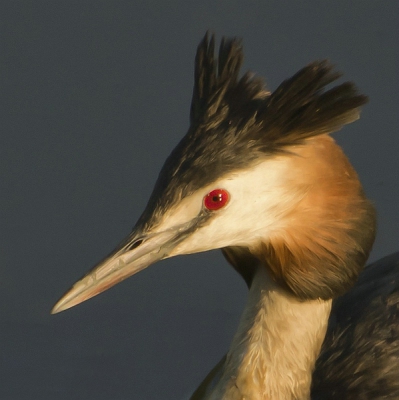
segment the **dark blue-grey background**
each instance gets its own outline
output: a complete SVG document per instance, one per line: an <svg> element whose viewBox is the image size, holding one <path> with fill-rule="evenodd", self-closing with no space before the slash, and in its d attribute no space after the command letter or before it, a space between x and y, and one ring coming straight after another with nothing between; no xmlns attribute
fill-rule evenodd
<svg viewBox="0 0 399 400"><path fill-rule="evenodd" d="M371 99L359 121L335 135L361 176L367 194L375 202L379 216L379 230L371 261L399 249L398 128L398 1L211 1L51 1L2 1L0 7L0 160L1 164L0 229L0 399L178 399L188 394L226 351L245 300L246 288L217 251L163 261L83 305L55 316L48 314L53 304L70 285L116 245L128 233L144 207L163 161L187 129L193 78L193 61L197 44L208 28L220 35L244 37L245 67L265 76L270 90L314 59L328 58Z"/></svg>

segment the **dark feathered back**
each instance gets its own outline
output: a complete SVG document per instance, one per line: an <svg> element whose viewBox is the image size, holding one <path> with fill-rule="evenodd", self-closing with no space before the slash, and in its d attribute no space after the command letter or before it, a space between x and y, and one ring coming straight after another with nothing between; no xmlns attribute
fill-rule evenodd
<svg viewBox="0 0 399 400"><path fill-rule="evenodd" d="M312 390L312 399L322 400L345 399L349 400L370 399L376 400L399 399L399 284L399 252L381 259L365 268L353 290L349 292L334 302L326 338L313 375Z"/></svg>

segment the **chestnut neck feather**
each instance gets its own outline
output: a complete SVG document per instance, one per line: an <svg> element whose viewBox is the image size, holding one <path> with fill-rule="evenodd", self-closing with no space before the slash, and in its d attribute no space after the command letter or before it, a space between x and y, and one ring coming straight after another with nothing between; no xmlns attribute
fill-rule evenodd
<svg viewBox="0 0 399 400"><path fill-rule="evenodd" d="M375 225L375 214L372 205L365 197L356 174L341 150L329 136L323 135L306 141L305 145L291 147L287 156L293 162L292 175L288 180L293 190L298 192L298 202L282 216L284 223L268 237L245 247L230 247L222 249L225 257L243 277L250 288L249 299L223 368L222 376L209 399L216 399L309 399L312 372L325 335L332 299L350 289L366 261L374 239Z"/></svg>
<svg viewBox="0 0 399 400"><path fill-rule="evenodd" d="M338 145L327 134L306 140L304 145L290 146L287 156L292 164L291 175L287 182L291 190L297 193L298 202L285 211L280 228L264 239L248 245L248 248L223 248L224 255L250 286L256 262L260 261L269 271L276 282L299 299L331 299L348 291L354 284L367 259L375 237L375 210L365 196L356 173Z"/></svg>

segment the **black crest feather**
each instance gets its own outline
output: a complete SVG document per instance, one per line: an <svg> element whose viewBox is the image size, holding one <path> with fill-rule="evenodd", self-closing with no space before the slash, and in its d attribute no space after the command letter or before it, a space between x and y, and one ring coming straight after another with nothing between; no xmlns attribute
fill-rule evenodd
<svg viewBox="0 0 399 400"><path fill-rule="evenodd" d="M235 111L243 113L248 110L252 115L259 102L255 101L256 105L251 103L260 95L265 96L264 81L258 77L252 77L250 73L245 74L240 80L238 79L243 60L243 51L240 39L223 37L220 45L218 58L215 58L215 38L213 34L210 38L208 32L199 45L197 51L195 62L194 87L191 107L190 120L193 125L205 123L210 127L217 127Z"/></svg>
<svg viewBox="0 0 399 400"><path fill-rule="evenodd" d="M209 129L218 127L224 123L235 125L239 128L255 124L263 129L256 138L261 148L277 148L315 135L334 132L344 125L358 119L358 108L367 102L367 97L358 94L354 83L347 82L325 91L325 87L341 77L326 60L313 62L302 69L291 78L286 80L271 94L266 90L263 80L247 72L240 80L239 74L243 59L243 53L241 41L237 39L222 39L218 58L215 57L215 38L207 33L198 47L195 63L195 79L190 118L192 126L201 125ZM246 140L246 132L241 132L236 134Z"/></svg>
<svg viewBox="0 0 399 400"><path fill-rule="evenodd" d="M325 91L325 87L340 77L340 73L334 72L331 65L326 60L318 62L314 62L302 69L291 78L283 82L271 95L265 102L265 109L261 114L263 125L268 130L268 139L278 145L289 144L308 137L320 134L333 132L340 129L344 125L356 120L359 115L359 107L367 102L367 96L359 95L354 84L350 82L346 82L340 85Z"/></svg>

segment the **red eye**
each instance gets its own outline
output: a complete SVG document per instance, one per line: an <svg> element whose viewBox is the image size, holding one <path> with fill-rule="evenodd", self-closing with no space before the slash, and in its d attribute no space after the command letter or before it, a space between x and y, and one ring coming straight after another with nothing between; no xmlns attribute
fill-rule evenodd
<svg viewBox="0 0 399 400"><path fill-rule="evenodd" d="M225 206L227 203L229 199L229 194L226 190L220 189L215 189L210 192L204 197L204 204L207 209L212 211L217 210Z"/></svg>

